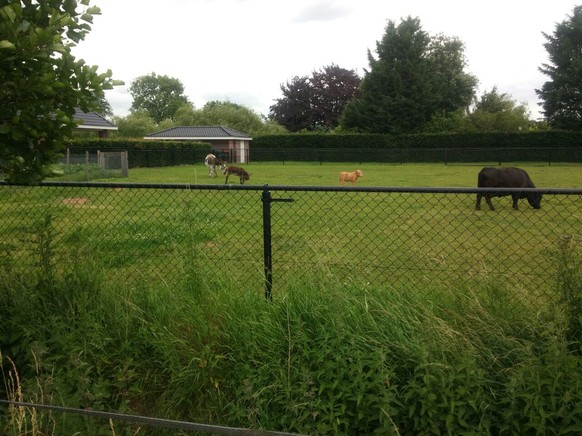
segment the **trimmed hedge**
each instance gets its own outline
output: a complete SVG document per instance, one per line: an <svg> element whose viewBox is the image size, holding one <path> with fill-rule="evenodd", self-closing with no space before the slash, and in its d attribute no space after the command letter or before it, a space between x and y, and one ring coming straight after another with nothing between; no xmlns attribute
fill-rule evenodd
<svg viewBox="0 0 582 436"><path fill-rule="evenodd" d="M544 131L509 134L499 133L388 135L376 134L295 134L258 136L252 140L250 156L251 161L268 161L373 162L513 162L517 161L568 162L582 162L582 131ZM187 141L104 140L92 139L71 141L65 145L74 153L128 150L129 167L153 167L200 163L211 149L211 144Z"/></svg>
<svg viewBox="0 0 582 436"><path fill-rule="evenodd" d="M425 148L407 147L397 148L393 147L364 149L346 148L309 149L293 148L269 149L251 148L250 159L255 162L285 162L289 161L306 162L355 162L410 163L439 162L443 163L464 162L484 163L489 162L500 164L511 162L542 162L546 163L559 162L582 162L582 146L578 147L548 147L534 148L524 147L520 148L506 147L471 148Z"/></svg>
<svg viewBox="0 0 582 436"><path fill-rule="evenodd" d="M505 133L440 134L383 135L379 134L303 134L269 135L255 137L252 142L252 149L289 149L298 148L307 149L314 148L318 149L339 148L345 149L404 148L475 148L508 147L519 148L528 147L535 148L558 147L582 147L582 132L574 131L544 131L542 132L529 132L509 134Z"/></svg>
<svg viewBox="0 0 582 436"><path fill-rule="evenodd" d="M582 162L582 132L566 131L546 131L509 134L501 133L391 135L373 134L295 134L262 136L254 138L251 147L251 160L256 161L308 161L331 162L394 162L398 163L413 162L494 162L500 163L516 161L571 162Z"/></svg>

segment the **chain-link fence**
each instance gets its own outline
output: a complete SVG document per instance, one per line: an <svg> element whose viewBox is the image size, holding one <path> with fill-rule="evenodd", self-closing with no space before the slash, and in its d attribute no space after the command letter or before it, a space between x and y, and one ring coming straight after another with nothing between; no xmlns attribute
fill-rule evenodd
<svg viewBox="0 0 582 436"><path fill-rule="evenodd" d="M582 190L543 189L542 209L535 210L523 199L517 211L512 209L511 197L493 198L496 210L475 211L476 193L488 190L473 188L420 189L416 188L314 187L215 185L161 185L58 183L46 183L35 188L0 184L0 264L5 268L25 267L49 261L57 268L84 261L102 264L107 279L131 284L160 281L165 286L179 286L196 275L229 281L242 290L277 293L299 277L331 277L339 283L356 281L365 286L382 286L388 291L396 289L418 292L444 287L480 286L490 282L500 284L528 302L544 304L555 298L556 268L554 259L560 242L567 239L582 249Z"/></svg>
<svg viewBox="0 0 582 436"><path fill-rule="evenodd" d="M113 178L128 177L128 155L127 151L102 152L98 150L92 151L87 150L81 153L71 153L71 149L67 149L66 154L59 161L59 169L62 173L63 180L76 181L88 181L101 178Z"/></svg>

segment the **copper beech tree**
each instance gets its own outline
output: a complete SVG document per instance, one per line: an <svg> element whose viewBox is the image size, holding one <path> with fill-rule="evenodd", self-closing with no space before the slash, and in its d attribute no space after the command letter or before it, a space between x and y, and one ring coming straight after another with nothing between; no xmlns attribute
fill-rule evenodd
<svg viewBox="0 0 582 436"><path fill-rule="evenodd" d="M269 118L282 125L290 131L295 132L303 130L312 131L325 131L332 130L338 126L341 113L348 102L358 95L361 80L354 70L348 70L333 64L312 73L311 77L295 77L280 87L283 94L282 98L277 99L275 104L270 107Z"/></svg>

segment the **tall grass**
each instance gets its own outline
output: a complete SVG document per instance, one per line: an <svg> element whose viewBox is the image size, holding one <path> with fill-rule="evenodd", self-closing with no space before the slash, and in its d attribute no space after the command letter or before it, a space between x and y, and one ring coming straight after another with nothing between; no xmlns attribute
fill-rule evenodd
<svg viewBox="0 0 582 436"><path fill-rule="evenodd" d="M474 288L463 286L418 293L410 287L374 286L359 280L340 280L331 272L316 266L294 277L270 304L226 274L210 276L198 267L199 253L175 259L184 276L179 286L165 286L145 280L129 284L105 282L103 264L86 257L82 238L72 240L71 261L60 266L54 255L50 216L41 219L31 242L38 259L35 274L13 267L3 270L0 282L0 348L4 378L3 397L62 405L224 425L319 434L420 434L579 433L582 425L582 360L578 349L573 347L580 314L576 296L582 282L573 265L579 265L580 254L566 246L556 248L556 290L565 297L555 306L538 313L513 295L516 291L492 280ZM101 434L116 431L107 424L87 417L23 414L14 408L0 411L0 430L7 434L67 434ZM119 423L117 432L163 434L163 430L142 429Z"/></svg>

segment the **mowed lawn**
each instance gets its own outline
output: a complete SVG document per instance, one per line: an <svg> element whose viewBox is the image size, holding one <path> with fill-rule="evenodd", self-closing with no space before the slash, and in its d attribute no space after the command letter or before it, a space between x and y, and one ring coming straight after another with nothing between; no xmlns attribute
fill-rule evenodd
<svg viewBox="0 0 582 436"><path fill-rule="evenodd" d="M258 162L240 165L253 175L246 185L339 186L339 171L353 171L360 168L364 175L357 181L357 186L422 187L476 187L478 171L485 165L465 164L419 163L394 164L382 163L332 163L268 162ZM225 178L220 172L217 178L209 177L207 168L202 164L154 168L135 168L129 170L129 178L114 180L132 183L179 183L202 184L224 184ZM527 171L538 188L582 188L582 164L571 164L515 163L502 166L519 166ZM231 176L228 182L237 184L239 179Z"/></svg>

